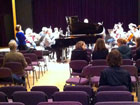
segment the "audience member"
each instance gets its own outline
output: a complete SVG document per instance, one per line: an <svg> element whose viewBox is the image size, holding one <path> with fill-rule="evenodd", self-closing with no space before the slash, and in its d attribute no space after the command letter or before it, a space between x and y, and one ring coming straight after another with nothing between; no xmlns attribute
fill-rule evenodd
<svg viewBox="0 0 140 105"><path fill-rule="evenodd" d="M86 51L86 45L84 41L81 41L77 42L74 50L72 51L71 60L85 60L89 62L90 61L90 57L89 59L87 52Z"/></svg>
<svg viewBox="0 0 140 105"><path fill-rule="evenodd" d="M122 63L122 57L118 50L114 49L116 50L112 50L108 55L107 58L107 62L110 67L106 68L103 72L102 70L99 83L99 86L105 85L116 86L124 85L130 90L128 91L132 91L131 82L131 78L129 73L127 72L129 71L127 71L120 67L120 66Z"/></svg>
<svg viewBox="0 0 140 105"><path fill-rule="evenodd" d="M7 62L13 62L11 61L16 62L20 62L23 66L23 70L22 71L24 74L24 69L27 65L27 63L22 53L16 51L17 47L16 41L15 40L11 40L9 43L10 52L6 54L5 54L3 62L3 67L6 63ZM24 84L25 83L25 79L23 78L21 78L15 74L12 75L15 82L20 84Z"/></svg>
<svg viewBox="0 0 140 105"><path fill-rule="evenodd" d="M131 48L130 50L129 46L126 45L127 41L125 39L121 38L120 37L117 41L118 48L117 48L119 52L120 52L123 59L131 59L132 57L131 52Z"/></svg>
<svg viewBox="0 0 140 105"><path fill-rule="evenodd" d="M97 59L106 59L106 57L108 54L108 49L106 48L104 40L100 38L98 38L95 45L94 49L92 53L92 60Z"/></svg>
<svg viewBox="0 0 140 105"><path fill-rule="evenodd" d="M135 57L136 61L138 59L140 59L140 37L136 38L136 59Z"/></svg>
<svg viewBox="0 0 140 105"><path fill-rule="evenodd" d="M18 49L21 50L27 50L28 48L26 45L26 40L25 42L26 38L22 30L22 29L21 25L16 25L16 32L17 30L16 37L18 45Z"/></svg>

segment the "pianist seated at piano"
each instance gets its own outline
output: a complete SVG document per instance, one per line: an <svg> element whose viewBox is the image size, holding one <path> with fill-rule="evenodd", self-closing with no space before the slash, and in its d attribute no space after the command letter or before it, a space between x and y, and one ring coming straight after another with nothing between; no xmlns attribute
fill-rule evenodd
<svg viewBox="0 0 140 105"><path fill-rule="evenodd" d="M89 58L86 48L87 50L86 45L84 41L78 41L75 46L75 48L72 52L71 56L71 60L85 60L89 62L90 60L90 56Z"/></svg>
<svg viewBox="0 0 140 105"><path fill-rule="evenodd" d="M109 51L108 50L106 47L104 40L102 38L98 38L96 41L94 49L92 53L92 60L99 59L106 59L107 56Z"/></svg>

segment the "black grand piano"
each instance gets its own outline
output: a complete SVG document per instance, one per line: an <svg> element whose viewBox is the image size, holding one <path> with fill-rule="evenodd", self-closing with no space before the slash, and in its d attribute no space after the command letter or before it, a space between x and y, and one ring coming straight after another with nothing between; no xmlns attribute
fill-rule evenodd
<svg viewBox="0 0 140 105"><path fill-rule="evenodd" d="M51 46L54 48L66 48L68 47L77 44L75 43L79 41L83 41L87 44L90 44L95 43L97 39L102 37L103 36L99 34L103 31L103 25L100 25L96 23L90 24L92 23L87 23L81 22L79 21L78 16L69 16L71 17L66 17L66 22L67 20L68 27L70 31L70 36L66 36L58 39L56 39L56 41L55 45Z"/></svg>

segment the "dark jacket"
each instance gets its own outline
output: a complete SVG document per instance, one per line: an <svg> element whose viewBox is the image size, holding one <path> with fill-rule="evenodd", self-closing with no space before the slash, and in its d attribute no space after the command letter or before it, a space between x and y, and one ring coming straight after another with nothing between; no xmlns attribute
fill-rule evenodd
<svg viewBox="0 0 140 105"><path fill-rule="evenodd" d="M121 54L123 59L131 59L132 57L131 53L131 49L126 45L121 45L123 46L118 47L118 50Z"/></svg>
<svg viewBox="0 0 140 105"><path fill-rule="evenodd" d="M71 60L85 60L89 62L90 60L89 56L88 55L86 50L80 49L75 49L72 51Z"/></svg>
<svg viewBox="0 0 140 105"><path fill-rule="evenodd" d="M106 59L106 57L108 54L108 49L102 49L104 50L93 51L92 54L92 60L97 59Z"/></svg>
<svg viewBox="0 0 140 105"><path fill-rule="evenodd" d="M99 85L102 86L103 85L118 86L122 85L126 86L129 90L130 91L132 91L131 82L131 78L129 72L125 70L120 67L109 67L107 68L103 71L101 73Z"/></svg>
<svg viewBox="0 0 140 105"><path fill-rule="evenodd" d="M139 46L136 50L136 60L139 59L140 59L140 48Z"/></svg>

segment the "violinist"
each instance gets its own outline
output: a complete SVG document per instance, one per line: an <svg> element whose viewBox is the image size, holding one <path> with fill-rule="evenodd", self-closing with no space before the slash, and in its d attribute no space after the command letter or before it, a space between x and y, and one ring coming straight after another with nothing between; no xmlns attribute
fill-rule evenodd
<svg viewBox="0 0 140 105"><path fill-rule="evenodd" d="M140 33L137 26L135 24L131 23L128 25L130 30L128 31L127 36L127 41L128 43L126 44L131 45L135 45L134 41L135 41L136 38L140 36Z"/></svg>

